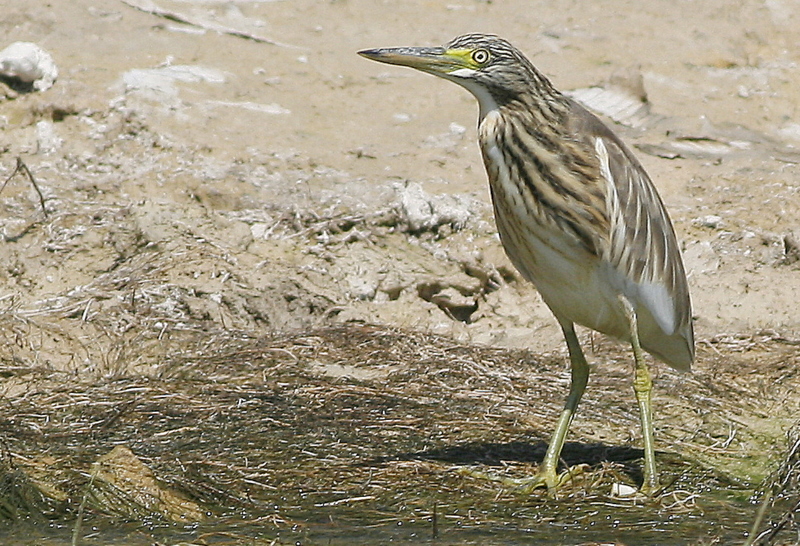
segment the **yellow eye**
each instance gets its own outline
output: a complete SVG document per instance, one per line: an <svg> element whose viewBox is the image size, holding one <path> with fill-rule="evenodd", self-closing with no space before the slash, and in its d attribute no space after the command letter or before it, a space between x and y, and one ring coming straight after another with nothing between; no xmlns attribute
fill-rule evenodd
<svg viewBox="0 0 800 546"><path fill-rule="evenodd" d="M476 64L482 65L488 62L490 58L490 55L488 51L484 49L477 49L472 52L472 59Z"/></svg>

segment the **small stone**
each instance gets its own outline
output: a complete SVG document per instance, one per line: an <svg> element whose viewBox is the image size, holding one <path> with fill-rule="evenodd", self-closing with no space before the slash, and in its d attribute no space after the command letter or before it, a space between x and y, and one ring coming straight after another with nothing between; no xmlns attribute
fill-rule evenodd
<svg viewBox="0 0 800 546"><path fill-rule="evenodd" d="M723 226L723 221L721 217L716 215L709 215L701 217L695 218L691 223L696 226L701 227L712 229L719 229Z"/></svg>
<svg viewBox="0 0 800 546"><path fill-rule="evenodd" d="M0 52L0 75L18 80L32 86L35 90L44 91L50 88L58 76L58 69L50 54L36 44L28 42L14 42Z"/></svg>
<svg viewBox="0 0 800 546"><path fill-rule="evenodd" d="M631 497L636 495L638 491L635 487L622 483L613 483L611 490L611 495L615 497Z"/></svg>

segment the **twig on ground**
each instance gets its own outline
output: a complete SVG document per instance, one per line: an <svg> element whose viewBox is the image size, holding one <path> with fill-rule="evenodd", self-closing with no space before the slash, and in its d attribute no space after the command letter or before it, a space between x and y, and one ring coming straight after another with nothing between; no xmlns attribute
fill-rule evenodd
<svg viewBox="0 0 800 546"><path fill-rule="evenodd" d="M121 0L126 4L141 11L183 24L186 24L207 30L251 40L262 43L285 47L300 49L305 49L298 46L283 43L255 34L206 20L186 14L162 8L150 0Z"/></svg>
<svg viewBox="0 0 800 546"><path fill-rule="evenodd" d="M17 157L17 163L15 168L9 177L8 177L0 188L0 193L4 190L9 181L19 172L24 172L33 186L38 195L41 207L46 218L48 215L45 205L44 197L32 173L28 167L23 161L21 157Z"/></svg>

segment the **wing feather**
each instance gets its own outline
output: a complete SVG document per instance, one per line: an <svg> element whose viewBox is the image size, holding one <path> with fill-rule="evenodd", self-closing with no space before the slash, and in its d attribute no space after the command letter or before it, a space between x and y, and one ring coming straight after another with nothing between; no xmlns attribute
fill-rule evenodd
<svg viewBox="0 0 800 546"><path fill-rule="evenodd" d="M665 336L675 341L682 337L686 345L682 355L669 358L687 366L693 358L694 344L689 291L680 251L674 229L665 207L653 183L638 160L617 136L592 114L576 104L574 112L581 129L575 133L585 135L598 157L601 173L607 184L606 195L607 212L610 222L610 232L604 258L617 273L622 285L618 288L633 301L634 305L645 307Z"/></svg>

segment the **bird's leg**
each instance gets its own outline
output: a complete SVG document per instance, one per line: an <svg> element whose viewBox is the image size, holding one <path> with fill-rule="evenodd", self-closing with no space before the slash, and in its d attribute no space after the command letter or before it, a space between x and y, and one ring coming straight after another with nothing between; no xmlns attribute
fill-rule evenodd
<svg viewBox="0 0 800 546"><path fill-rule="evenodd" d="M588 381L590 369L582 350L572 323L559 320L567 343L571 367L571 384L568 398L548 447L545 457L539 468L538 474L521 485L526 492L545 485L552 493L569 475L569 471L559 478L557 468L563 446L577 407L581 399Z"/></svg>
<svg viewBox="0 0 800 546"><path fill-rule="evenodd" d="M523 493L529 493L538 488L546 487L551 495L561 485L583 469L569 469L562 474L558 476L557 469L565 439L577 407L587 384L590 370L571 322L559 320L567 343L571 366L571 384L568 398L548 447L545 457L536 475L530 478L522 479L514 479L504 478L488 473L478 472L468 469L462 469L460 473L476 478L501 482L506 486Z"/></svg>
<svg viewBox="0 0 800 546"><path fill-rule="evenodd" d="M658 488L657 476L654 447L651 396L652 388L652 379L640 344L638 332L638 323L636 313L628 299L623 296L620 296L629 323L631 344L633 349L635 364L635 372L633 386L639 407L641 420L644 450L644 479L641 492L649 495L654 493Z"/></svg>

